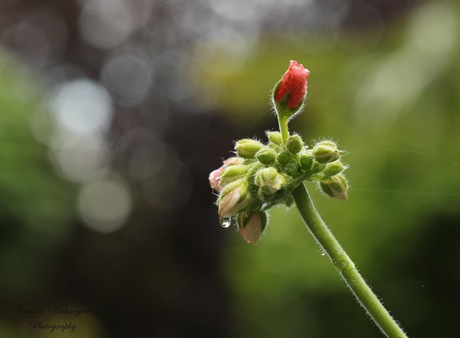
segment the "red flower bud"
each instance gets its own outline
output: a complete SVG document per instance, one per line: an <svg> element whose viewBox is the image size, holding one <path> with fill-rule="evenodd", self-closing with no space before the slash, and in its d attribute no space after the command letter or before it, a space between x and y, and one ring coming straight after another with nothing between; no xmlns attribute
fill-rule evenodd
<svg viewBox="0 0 460 338"><path fill-rule="evenodd" d="M309 69L305 69L303 65L299 64L295 61L291 60L290 65L288 69L283 76L279 85L275 93L274 98L275 102L277 103L284 99L288 94L287 101L287 109L292 109L296 108L301 105L305 98L307 90L307 80L310 73Z"/></svg>

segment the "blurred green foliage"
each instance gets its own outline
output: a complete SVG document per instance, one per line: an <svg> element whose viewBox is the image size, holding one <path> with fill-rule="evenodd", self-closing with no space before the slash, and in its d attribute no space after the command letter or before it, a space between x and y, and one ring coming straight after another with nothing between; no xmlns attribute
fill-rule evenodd
<svg viewBox="0 0 460 338"><path fill-rule="evenodd" d="M26 298L39 290L43 291L50 275L46 273L52 269L55 259L54 254L69 232L69 218L72 213L72 188L55 174L47 154L47 147L37 141L32 132L31 118L45 107L42 95L35 80L17 65L5 51L0 50L0 255L0 297L5 301Z"/></svg>
<svg viewBox="0 0 460 338"><path fill-rule="evenodd" d="M460 285L460 274L456 263L460 258L455 239L451 246L437 252L432 247L443 247L444 236L454 236L460 234L460 151L459 145L460 124L460 26L458 5L446 2L430 2L387 30L377 48L359 49L345 34L338 40L328 43L298 37L290 42L267 39L240 69L231 73L203 73L204 85L219 86L221 106L235 124L244 125L255 119L275 120L268 105L270 86L280 78L292 58L311 70L306 110L291 123L291 129L301 134L305 140L331 138L338 141L341 148L350 152L343 160L350 165L347 176L351 185L349 202L343 202L326 198L310 185L318 209L368 281L390 310L408 331L410 336L425 337L439 336L439 326L444 324L441 336L454 337L456 332L453 315L458 297L449 298L439 294L439 289ZM294 208L288 211L281 208L272 213L266 234L256 247L248 247L236 236L228 253L227 274L232 282L238 323L235 332L237 337L337 337L340 331L343 336L364 337L378 337L378 332L353 299L327 259L307 232ZM451 318L446 325L444 318Z"/></svg>

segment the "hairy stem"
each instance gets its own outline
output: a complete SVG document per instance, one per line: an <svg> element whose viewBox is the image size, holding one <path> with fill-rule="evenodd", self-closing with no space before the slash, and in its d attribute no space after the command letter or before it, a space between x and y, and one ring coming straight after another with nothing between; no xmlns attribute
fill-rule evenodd
<svg viewBox="0 0 460 338"><path fill-rule="evenodd" d="M282 114L279 114L278 112L278 122L280 131L282 136L283 144L286 144L286 142L289 136L288 125L288 117Z"/></svg>
<svg viewBox="0 0 460 338"><path fill-rule="evenodd" d="M299 211L307 227L316 240L328 255L335 267L343 278L358 301L379 328L387 337L394 338L408 338L403 330L391 316L365 281L356 268L353 262L340 245L325 223L321 218L312 201L304 184L300 184L293 192L293 196Z"/></svg>

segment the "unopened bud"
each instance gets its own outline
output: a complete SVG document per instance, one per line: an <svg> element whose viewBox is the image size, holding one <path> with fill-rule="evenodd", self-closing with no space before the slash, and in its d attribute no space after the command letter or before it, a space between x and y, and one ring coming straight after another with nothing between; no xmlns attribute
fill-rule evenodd
<svg viewBox="0 0 460 338"><path fill-rule="evenodd" d="M283 151L279 153L277 157L277 162L283 166L285 166L290 162L291 162L293 158L291 154L287 151Z"/></svg>
<svg viewBox="0 0 460 338"><path fill-rule="evenodd" d="M224 167L224 168L230 166L242 164L244 161L244 159L240 157L231 157L223 161Z"/></svg>
<svg viewBox="0 0 460 338"><path fill-rule="evenodd" d="M286 182L286 179L274 168L270 167L268 168L264 168L258 171L255 176L255 184L263 189L263 191L269 193L273 193L281 189Z"/></svg>
<svg viewBox="0 0 460 338"><path fill-rule="evenodd" d="M281 146L283 143L283 141L282 136L280 132L268 131L267 130L266 134L269 141L277 145Z"/></svg>
<svg viewBox="0 0 460 338"><path fill-rule="evenodd" d="M312 165L310 169L310 172L312 175L320 172L323 171L326 165L320 163L315 160L314 160Z"/></svg>
<svg viewBox="0 0 460 338"><path fill-rule="evenodd" d="M246 159L250 159L254 158L255 154L263 147L263 144L258 141L251 139L243 139L238 141L237 141L235 145L235 149L238 156Z"/></svg>
<svg viewBox="0 0 460 338"><path fill-rule="evenodd" d="M347 167L342 162L338 161L334 161L327 164L325 170L324 168L323 173L327 176L331 177L336 175L344 171Z"/></svg>
<svg viewBox="0 0 460 338"><path fill-rule="evenodd" d="M298 64L295 60L291 60L290 65L280 81L275 86L273 93L273 102L278 115L283 116L290 117L299 112L305 99L307 92L307 81L310 71L304 68L302 64Z"/></svg>
<svg viewBox="0 0 460 338"><path fill-rule="evenodd" d="M343 200L348 200L348 183L345 177L341 173L325 181L320 182L321 189L328 195L335 198Z"/></svg>
<svg viewBox="0 0 460 338"><path fill-rule="evenodd" d="M209 174L209 178L210 186L215 190L219 192L221 191L223 187L227 182L225 183L221 181L221 176L224 170L230 166L236 165L240 164L244 162L244 159L239 157L231 157L223 161L223 165L219 168L213 171Z"/></svg>
<svg viewBox="0 0 460 338"><path fill-rule="evenodd" d="M299 135L295 134L290 136L289 137L286 143L286 149L292 154L298 154L302 149L304 145L303 141Z"/></svg>
<svg viewBox="0 0 460 338"><path fill-rule="evenodd" d="M270 148L262 148L257 152L255 156L262 164L269 165L275 162L277 156L276 151Z"/></svg>
<svg viewBox="0 0 460 338"><path fill-rule="evenodd" d="M262 148L257 152L256 157L259 161L261 163L267 165L269 165L275 162L276 160L276 151L275 151L271 148Z"/></svg>
<svg viewBox="0 0 460 338"><path fill-rule="evenodd" d="M312 167L314 158L312 152L310 151L304 153L299 156L299 161L300 167L302 171L307 171L311 169Z"/></svg>
<svg viewBox="0 0 460 338"><path fill-rule="evenodd" d="M219 168L213 171L209 174L209 181L211 188L218 192L222 190L222 186L220 186L220 176L224 168L222 167Z"/></svg>
<svg viewBox="0 0 460 338"><path fill-rule="evenodd" d="M241 236L247 243L252 244L256 244L261 237L265 228L267 224L267 215L264 211L259 211L254 213L249 216L245 215L245 213L240 213L238 216L238 228Z"/></svg>
<svg viewBox="0 0 460 338"><path fill-rule="evenodd" d="M242 211L243 211L247 208L251 201L251 197L247 188L247 184L244 179L240 179L229 184L223 189L219 197L218 202L218 213L220 218L224 218L231 217Z"/></svg>
<svg viewBox="0 0 460 338"><path fill-rule="evenodd" d="M220 176L220 180L219 184L223 187L229 183L241 178L245 176L248 171L249 167L246 165L238 164L240 165L234 165L224 168Z"/></svg>
<svg viewBox="0 0 460 338"><path fill-rule="evenodd" d="M313 150L313 154L316 160L320 163L325 163L332 162L336 160L340 157L340 153L335 143L331 141L321 141L314 146Z"/></svg>

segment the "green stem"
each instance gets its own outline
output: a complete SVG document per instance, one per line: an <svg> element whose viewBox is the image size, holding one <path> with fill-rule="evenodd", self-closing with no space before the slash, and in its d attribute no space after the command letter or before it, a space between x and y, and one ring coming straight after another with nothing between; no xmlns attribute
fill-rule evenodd
<svg viewBox="0 0 460 338"><path fill-rule="evenodd" d="M299 211L309 230L316 240L329 256L332 262L359 302L380 329L387 337L394 338L407 338L405 333L392 317L366 283L356 268L353 262L347 254L342 248L318 213L312 201L304 184L300 184L293 192L293 196Z"/></svg>
<svg viewBox="0 0 460 338"><path fill-rule="evenodd" d="M286 144L286 142L289 136L288 125L288 117L282 114L278 113L277 112L278 118L278 120L279 128L281 132L283 143L284 144Z"/></svg>

